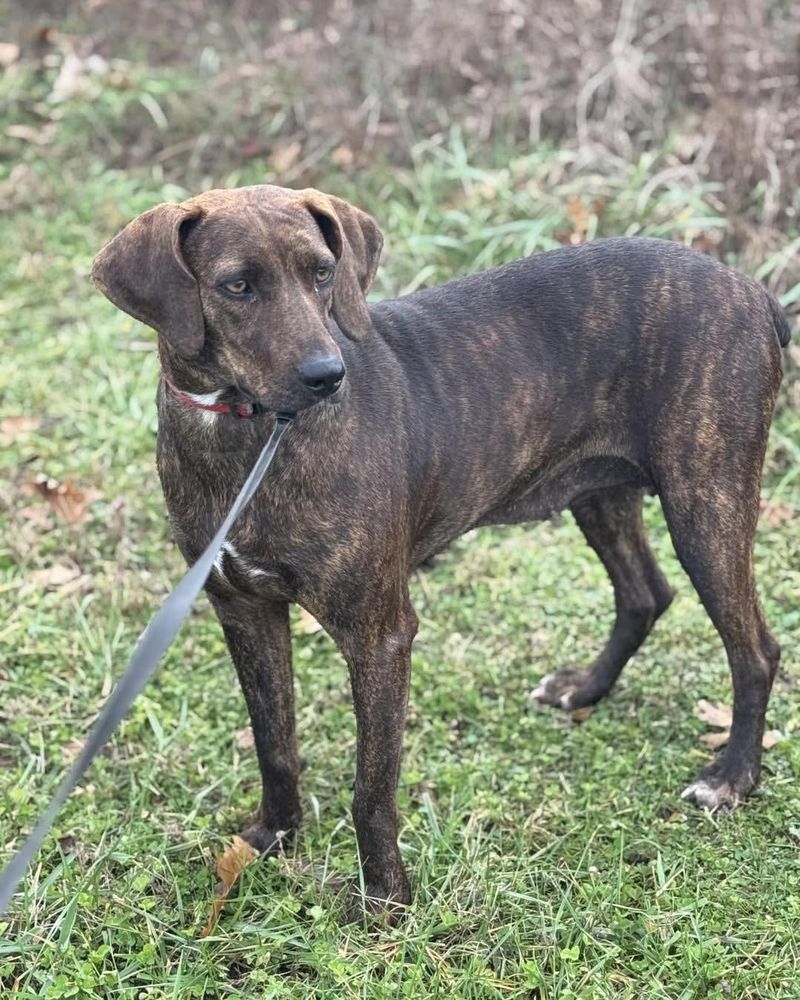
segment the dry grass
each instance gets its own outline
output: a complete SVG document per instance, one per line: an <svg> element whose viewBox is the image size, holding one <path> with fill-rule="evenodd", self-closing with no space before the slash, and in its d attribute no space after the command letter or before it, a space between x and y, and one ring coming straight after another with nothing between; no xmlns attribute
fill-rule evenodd
<svg viewBox="0 0 800 1000"><path fill-rule="evenodd" d="M682 0L495 0L377 2L254 0L187 0L166 4L156 0L85 0L81 5L40 1L11 7L6 14L28 60L53 58L53 48L39 33L44 25L64 31L78 56L129 57L133 38L151 66L184 66L207 77L210 85L189 101L187 120L177 137L143 113L124 123L128 132L115 160L120 167L162 156L166 171L181 169L188 147L199 167L279 153L289 174L304 175L332 154L343 171L363 169L378 155L405 163L412 143L458 122L469 140L517 147L544 139L579 151L586 165L631 158L643 150L670 144L673 175L721 182L725 214L734 220L731 236L737 250L755 240L759 257L772 229L793 218L799 174L800 98L797 57L800 40L800 4L791 0L739 0L687 3ZM230 104L235 101L237 127L213 112ZM193 126L201 147L191 148Z"/></svg>

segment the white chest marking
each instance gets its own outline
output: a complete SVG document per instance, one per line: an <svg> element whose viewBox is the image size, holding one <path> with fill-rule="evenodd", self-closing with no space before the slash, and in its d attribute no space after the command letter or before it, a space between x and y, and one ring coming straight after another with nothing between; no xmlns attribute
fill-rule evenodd
<svg viewBox="0 0 800 1000"><path fill-rule="evenodd" d="M217 390L207 393L196 393L184 392L184 395L201 406L207 406L216 404L224 390ZM204 426L209 427L213 425L216 419L220 414L199 408L198 413Z"/></svg>
<svg viewBox="0 0 800 1000"><path fill-rule="evenodd" d="M223 559L227 555L230 560L236 560L240 571L252 579L267 577L277 578L276 573L261 569L255 566L244 556L242 556L231 542L227 540L224 544L213 565L217 572L223 579L227 580L223 568Z"/></svg>

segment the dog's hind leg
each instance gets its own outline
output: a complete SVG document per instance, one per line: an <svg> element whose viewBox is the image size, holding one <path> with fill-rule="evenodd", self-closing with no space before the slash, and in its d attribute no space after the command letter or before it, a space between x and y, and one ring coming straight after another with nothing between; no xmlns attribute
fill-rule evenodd
<svg viewBox="0 0 800 1000"><path fill-rule="evenodd" d="M212 601L222 626L248 708L262 780L262 799L258 814L242 835L257 850L267 853L277 853L284 847L301 822L302 814L298 793L299 758L296 740L288 603L212 596Z"/></svg>
<svg viewBox="0 0 800 1000"><path fill-rule="evenodd" d="M571 510L586 539L606 568L614 589L616 617L609 641L589 668L565 668L547 675L531 695L543 703L570 710L593 704L608 694L626 663L644 641L655 621L671 602L673 593L657 564L646 537L642 517L643 494L641 490L627 487L616 487L598 491L573 504Z"/></svg>
<svg viewBox="0 0 800 1000"><path fill-rule="evenodd" d="M733 808L758 784L767 704L780 656L780 648L769 632L756 594L753 564L753 543L759 507L759 469L748 471L731 466L714 480L704 482L691 491L683 485L662 490L662 504L677 554L724 643L732 676L734 693L733 718L729 744L682 794L706 809Z"/></svg>

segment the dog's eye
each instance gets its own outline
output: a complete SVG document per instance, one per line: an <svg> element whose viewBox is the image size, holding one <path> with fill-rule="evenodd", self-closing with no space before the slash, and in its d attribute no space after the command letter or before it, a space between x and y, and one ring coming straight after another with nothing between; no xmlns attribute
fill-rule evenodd
<svg viewBox="0 0 800 1000"><path fill-rule="evenodd" d="M248 293L252 290L249 284L245 279L238 279L223 284L223 288L232 295L243 295Z"/></svg>
<svg viewBox="0 0 800 1000"><path fill-rule="evenodd" d="M318 287L325 285L332 279L335 270L331 267L318 267L315 272L315 283Z"/></svg>

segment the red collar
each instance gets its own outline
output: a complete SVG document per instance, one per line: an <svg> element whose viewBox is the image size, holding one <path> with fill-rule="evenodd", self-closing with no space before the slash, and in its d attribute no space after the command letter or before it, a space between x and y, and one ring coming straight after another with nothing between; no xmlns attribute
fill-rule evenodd
<svg viewBox="0 0 800 1000"><path fill-rule="evenodd" d="M176 397L186 404L210 412L228 414L232 414L238 418L249 418L257 416L264 412L260 404L256 402L239 403L232 405L221 403L208 404L198 401L195 397L176 388L162 373L163 378L166 385Z"/></svg>

